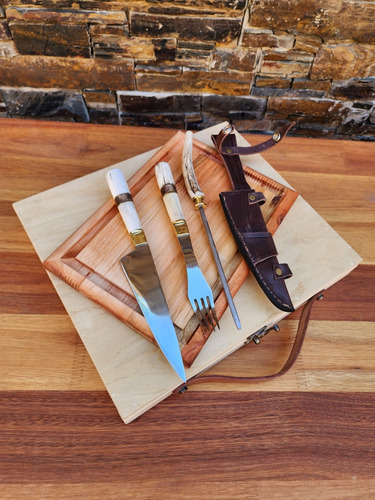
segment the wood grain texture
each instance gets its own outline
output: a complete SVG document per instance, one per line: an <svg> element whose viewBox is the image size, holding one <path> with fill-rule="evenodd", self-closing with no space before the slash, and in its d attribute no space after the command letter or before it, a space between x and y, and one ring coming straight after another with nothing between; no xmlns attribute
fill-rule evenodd
<svg viewBox="0 0 375 500"><path fill-rule="evenodd" d="M180 130L129 179L129 187L149 244L182 349L183 362L190 367L210 336L198 324L187 296L187 278L184 258L176 239L171 222L182 219L187 221L195 254L201 270L213 292L217 316L219 321L227 308L227 301L219 279L213 256L202 230L201 220L193 203L187 195L181 170L184 145L184 135ZM96 211L43 262L45 268L87 297L103 307L148 340L156 344L154 337L140 310L130 286L119 264L120 259L134 250L133 241L125 228L114 201L109 199ZM200 182L207 194L205 212L212 228L215 228L214 237L232 295L236 294L250 272L236 247L216 193L230 189L229 179L219 160L215 150L195 139L192 144L191 153ZM298 196L297 192L245 166L245 176L252 187L264 193L265 199L262 210L269 232L274 234ZM163 205L169 196L177 195L173 192L162 197L159 190L165 182L176 184L180 207L174 204L176 214L172 218ZM167 166L169 173L165 181L160 169L163 164ZM168 259L164 257L168 241ZM141 227L139 221L134 229Z"/></svg>
<svg viewBox="0 0 375 500"><path fill-rule="evenodd" d="M63 308L11 206L15 201L105 167L166 142L176 131L149 128L145 146L144 129L0 119L0 168L2 181L0 188L0 496L5 499L74 499L78 498L141 499L157 498L248 499L371 499L375 497L374 444L375 427L374 310L374 200L375 144L315 139L289 138L263 155L320 212L365 260L349 275L328 290L313 311L312 321L300 358L291 372L277 381L250 386L221 384L214 387L194 386L185 394L171 396L128 426L124 426L69 318ZM216 373L241 374L265 373L281 365L286 356L298 316L298 311L280 323L281 332L269 334L259 346L250 345L237 351L211 370ZM352 188L346 205L344 193L339 192L340 210L336 210L335 200L325 194L341 174ZM247 138L253 144L263 140L258 135Z"/></svg>
<svg viewBox="0 0 375 500"><path fill-rule="evenodd" d="M223 394L189 393L172 397L143 416L142 421L132 426L124 427L106 394L102 392L50 392L2 393L0 411L2 426L2 458L0 465L3 493L17 493L30 482L36 499L42 491L44 498L78 498L79 494L96 498L105 493L116 498L155 498L219 498L223 499L312 498L372 498L367 494L375 489L371 480L375 472L373 449L375 445L373 412L375 398L373 394L259 392ZM188 426L184 425L187 403L190 407ZM159 422L169 422L162 427Z"/></svg>

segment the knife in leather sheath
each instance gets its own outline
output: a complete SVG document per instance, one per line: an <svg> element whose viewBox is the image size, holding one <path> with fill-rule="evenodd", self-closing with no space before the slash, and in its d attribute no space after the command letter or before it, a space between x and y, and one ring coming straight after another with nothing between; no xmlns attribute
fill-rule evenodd
<svg viewBox="0 0 375 500"><path fill-rule="evenodd" d="M127 229L131 237L135 247L133 251L121 258L120 263L146 320L162 352L179 377L186 383L186 378L180 349L173 323L171 319L166 301L148 243L130 193L129 187L120 169L112 169L106 176L108 185Z"/></svg>
<svg viewBox="0 0 375 500"><path fill-rule="evenodd" d="M256 146L244 147L238 147L235 134L232 126L228 125L217 135L213 135L212 139L223 160L232 181L233 191L223 192L219 195L222 206L234 239L247 264L263 291L271 302L279 309L288 312L293 312L294 308L284 280L292 276L292 272L287 264L279 264L277 256L277 252L272 236L267 229L260 206L266 201L263 192L257 192L249 186L246 180L239 155L258 153L271 147L281 140L293 124L293 123L282 128L279 133L274 134L270 139Z"/></svg>

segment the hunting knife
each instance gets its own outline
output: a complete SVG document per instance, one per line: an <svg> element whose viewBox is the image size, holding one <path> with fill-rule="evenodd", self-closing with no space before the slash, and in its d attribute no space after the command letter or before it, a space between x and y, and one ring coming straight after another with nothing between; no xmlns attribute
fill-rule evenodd
<svg viewBox="0 0 375 500"><path fill-rule="evenodd" d="M113 169L106 174L108 185L127 229L135 247L133 251L121 258L120 263L146 320L162 352L179 377L186 383L186 378L181 353L173 323L171 319L166 301L147 240L135 207L129 188L121 170Z"/></svg>

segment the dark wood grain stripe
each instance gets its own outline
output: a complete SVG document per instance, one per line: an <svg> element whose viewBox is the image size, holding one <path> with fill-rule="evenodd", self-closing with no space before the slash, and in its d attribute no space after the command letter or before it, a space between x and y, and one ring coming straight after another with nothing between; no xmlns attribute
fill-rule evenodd
<svg viewBox="0 0 375 500"><path fill-rule="evenodd" d="M300 481L306 474L317 479L347 479L349 475L367 479L375 476L375 463L373 456L375 445L375 395L352 393L303 393L289 392L217 393L193 392L172 396L129 425L123 424L106 392L2 392L0 396L0 419L2 423L0 469L1 480L18 483L60 481L79 482L130 480L144 476L164 481L173 477L201 479L209 476L211 480L240 480L248 476L255 480L292 478Z"/></svg>

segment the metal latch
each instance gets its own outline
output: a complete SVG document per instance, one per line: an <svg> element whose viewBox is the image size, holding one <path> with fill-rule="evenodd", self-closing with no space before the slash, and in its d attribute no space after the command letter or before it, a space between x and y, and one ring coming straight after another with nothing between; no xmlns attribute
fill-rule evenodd
<svg viewBox="0 0 375 500"><path fill-rule="evenodd" d="M250 343L252 340L255 344L259 344L262 338L268 333L272 330L278 332L280 329L278 325L276 324L275 326L269 327L265 326L254 333L248 337L244 343L246 345Z"/></svg>

